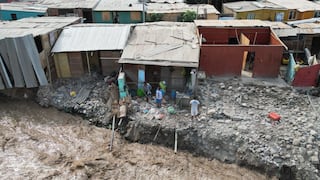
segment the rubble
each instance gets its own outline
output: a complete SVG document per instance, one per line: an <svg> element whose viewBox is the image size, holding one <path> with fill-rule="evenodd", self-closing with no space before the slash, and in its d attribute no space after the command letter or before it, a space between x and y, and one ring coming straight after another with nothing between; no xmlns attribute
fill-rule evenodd
<svg viewBox="0 0 320 180"><path fill-rule="evenodd" d="M178 132L178 150L185 150L194 154L216 159L228 163L235 163L279 178L308 179L315 179L320 178L319 169L320 165L319 156L320 139L318 118L320 106L320 98L304 91L293 89L282 82L247 78L219 79L208 79L199 84L196 92L201 103L200 114L195 121L191 118L186 95L177 96L176 104L170 101L164 103L162 108L157 108L153 99L148 102L141 98L133 98L128 108L129 119L127 123L127 130L123 132L125 138L131 141L143 143L155 143L174 148L174 132ZM78 80L72 79L61 80L49 87L41 88L38 93L38 102L43 106L53 106L61 110L68 112L80 114L93 124L107 126L112 116L112 102L116 95L114 90L103 79L96 76L89 76ZM82 87L90 89L88 96L82 103L75 103L74 100ZM281 116L281 121L275 122L268 117L269 112L275 112ZM70 96L73 90L76 96ZM179 101L179 96L184 99ZM309 92L318 92L314 90Z"/></svg>
<svg viewBox="0 0 320 180"><path fill-rule="evenodd" d="M192 153L210 158L214 158L227 163L236 163L266 173L271 176L275 175L280 178L307 179L320 179L319 168L319 149L320 145L319 124L317 120L317 112L313 111L308 100L307 94L302 94L283 83L243 79L230 79L226 80L208 79L202 86L200 82L198 89L198 96L201 103L201 113L197 120L191 121L189 109L181 110L177 109L177 113L173 116L165 110L170 104L159 109L153 108L146 113L139 111L131 117L132 121L128 124L128 132L125 136L128 140L144 143L155 143L174 148L174 131L178 129L178 150L186 150ZM281 117L281 121L277 124L267 116L271 112L277 112ZM315 96L311 98L315 107L320 111L320 98ZM162 111L166 114L161 120L152 117ZM206 88L209 82L210 89ZM156 140L152 139L157 134Z"/></svg>
<svg viewBox="0 0 320 180"><path fill-rule="evenodd" d="M115 95L114 86L110 86L106 81L109 80L106 78L105 80L97 74L89 75L80 78L58 79L55 83L49 86L40 87L37 93L37 100L40 105L44 107L52 106L60 110L71 113L79 114L93 124L98 125L107 126L112 116L111 109L112 101L118 95Z"/></svg>

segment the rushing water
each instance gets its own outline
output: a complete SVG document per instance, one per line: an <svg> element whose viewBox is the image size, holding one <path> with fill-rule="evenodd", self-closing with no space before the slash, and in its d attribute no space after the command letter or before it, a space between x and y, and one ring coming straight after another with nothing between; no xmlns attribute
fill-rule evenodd
<svg viewBox="0 0 320 180"><path fill-rule="evenodd" d="M188 153L180 152L175 154L172 149L158 146L129 143L123 139L116 133L112 151L109 150L111 131L107 129L88 125L87 121L83 120L79 117L64 113L52 108L45 108L39 107L35 102L24 100L15 100L7 98L0 98L0 179L94 179L194 179L242 179L249 180L266 179L265 176L234 165L226 164L200 157L195 157Z"/></svg>

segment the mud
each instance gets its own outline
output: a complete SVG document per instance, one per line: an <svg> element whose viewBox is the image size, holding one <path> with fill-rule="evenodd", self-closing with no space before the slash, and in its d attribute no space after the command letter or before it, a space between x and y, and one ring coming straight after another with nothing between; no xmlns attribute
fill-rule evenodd
<svg viewBox="0 0 320 180"><path fill-rule="evenodd" d="M88 122L79 117L64 113L53 108L43 108L31 101L27 100L17 100L0 97L0 178L3 179L266 179L265 176L234 165L224 164L217 161L199 157L195 157L191 154L180 152L174 154L173 150L163 147L133 143L129 143L123 139L116 133L113 150L109 152L109 145L111 134L110 130L89 125Z"/></svg>

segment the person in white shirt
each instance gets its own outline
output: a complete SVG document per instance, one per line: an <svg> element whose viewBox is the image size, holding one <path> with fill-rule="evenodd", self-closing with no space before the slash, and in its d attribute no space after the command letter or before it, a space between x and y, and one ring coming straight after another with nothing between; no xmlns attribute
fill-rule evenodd
<svg viewBox="0 0 320 180"><path fill-rule="evenodd" d="M163 96L162 92L161 91L159 86L156 91L156 103L158 108L161 108L161 104Z"/></svg>
<svg viewBox="0 0 320 180"><path fill-rule="evenodd" d="M194 98L190 101L191 107L191 114L193 120L198 114L198 107L200 104L200 103L197 99L196 101L196 97L192 97Z"/></svg>

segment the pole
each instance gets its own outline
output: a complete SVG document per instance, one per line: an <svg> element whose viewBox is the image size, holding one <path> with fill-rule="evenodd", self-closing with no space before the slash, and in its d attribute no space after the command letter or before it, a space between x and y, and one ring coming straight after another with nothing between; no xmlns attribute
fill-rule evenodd
<svg viewBox="0 0 320 180"><path fill-rule="evenodd" d="M143 15L142 13L143 20L142 18L144 24L145 22L145 1L143 0Z"/></svg>
<svg viewBox="0 0 320 180"><path fill-rule="evenodd" d="M90 65L88 53L86 50L86 56L88 69L89 75L91 75Z"/></svg>
<svg viewBox="0 0 320 180"><path fill-rule="evenodd" d="M110 151L112 151L112 147L114 138L114 134L115 122L115 115L113 116L112 129L112 134L110 146Z"/></svg>
<svg viewBox="0 0 320 180"><path fill-rule="evenodd" d="M175 140L174 149L174 153L177 153L177 138L178 134L177 133L177 129L175 129Z"/></svg>

